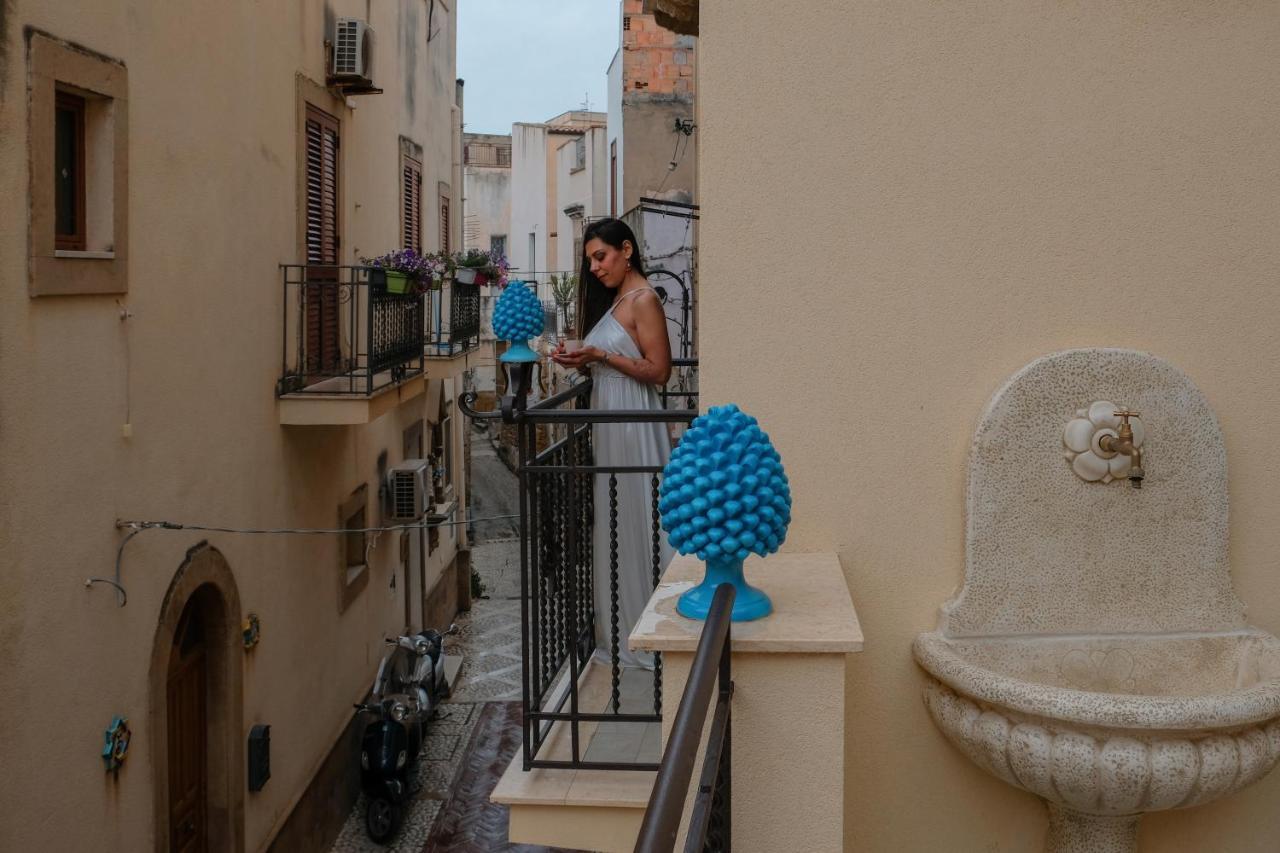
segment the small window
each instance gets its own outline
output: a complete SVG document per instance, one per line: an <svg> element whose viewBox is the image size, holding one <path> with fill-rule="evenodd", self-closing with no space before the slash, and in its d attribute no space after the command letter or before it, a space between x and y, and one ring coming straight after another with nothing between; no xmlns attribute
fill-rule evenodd
<svg viewBox="0 0 1280 853"><path fill-rule="evenodd" d="M585 136L580 136L575 140L574 161L574 170L580 170L585 168L586 160L586 151Z"/></svg>
<svg viewBox="0 0 1280 853"><path fill-rule="evenodd" d="M367 487L362 484L339 509L341 527L348 532L342 533L341 562L340 612L346 608L364 588L368 580L368 569L366 561L367 534L363 531L367 528Z"/></svg>
<svg viewBox="0 0 1280 853"><path fill-rule="evenodd" d="M117 294L128 292L128 84L125 64L81 46L28 29L27 108L29 146L27 191L29 290L30 296Z"/></svg>
<svg viewBox="0 0 1280 853"><path fill-rule="evenodd" d="M54 159L56 247L62 250L84 251L86 245L85 200L85 98L59 90L56 96L55 148Z"/></svg>
<svg viewBox="0 0 1280 853"><path fill-rule="evenodd" d="M623 31L631 31L631 16L623 16Z"/></svg>
<svg viewBox="0 0 1280 853"><path fill-rule="evenodd" d="M501 235L491 235L490 240L490 251L492 255L506 257L507 236L503 234Z"/></svg>

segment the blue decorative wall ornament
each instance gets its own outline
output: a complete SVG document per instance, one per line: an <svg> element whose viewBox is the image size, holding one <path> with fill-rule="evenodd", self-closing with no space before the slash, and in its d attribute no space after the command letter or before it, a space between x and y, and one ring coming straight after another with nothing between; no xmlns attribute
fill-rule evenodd
<svg viewBox="0 0 1280 853"><path fill-rule="evenodd" d="M500 339L510 341L512 346L499 358L505 362L537 361L537 355L528 345L528 340L542 334L544 319L543 308L533 291L522 283L513 281L504 289L495 306L492 322L495 335Z"/></svg>
<svg viewBox="0 0 1280 853"><path fill-rule="evenodd" d="M746 621L769 615L773 607L766 593L747 584L743 574L743 561L752 553L762 556L775 553L784 540L790 522L791 492L779 455L757 421L733 405L714 407L693 421L665 468L659 503L662 524L673 547L683 554L693 554L706 563L704 582L681 595L676 610L688 618L706 619L717 585L731 582L737 589L731 620Z"/></svg>
<svg viewBox="0 0 1280 853"><path fill-rule="evenodd" d="M111 724L104 732L104 745L101 754L107 771L116 773L123 763L126 756L131 737L131 732L127 724L127 718L115 715Z"/></svg>
<svg viewBox="0 0 1280 853"><path fill-rule="evenodd" d="M260 639L260 619L257 614L252 612L242 621L242 639L244 648L247 650L251 649L257 645Z"/></svg>

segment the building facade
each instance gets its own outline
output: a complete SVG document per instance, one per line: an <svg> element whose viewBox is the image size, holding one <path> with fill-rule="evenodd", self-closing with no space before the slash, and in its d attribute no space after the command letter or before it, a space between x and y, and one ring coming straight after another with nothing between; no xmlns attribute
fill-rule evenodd
<svg viewBox="0 0 1280 853"><path fill-rule="evenodd" d="M463 137L463 174L465 203L464 248L507 253L511 219L512 137L508 134L479 134L465 133Z"/></svg>
<svg viewBox="0 0 1280 853"><path fill-rule="evenodd" d="M639 205L644 197L688 203L693 203L697 181L697 139L695 118L697 37L668 30L644 9L643 0L623 0L619 5L619 49L608 70L608 154L610 166L610 215L621 216Z"/></svg>
<svg viewBox="0 0 1280 853"><path fill-rule="evenodd" d="M4 657L0 722L13 733L49 727L57 736L13 737L4 754L16 771L1 781L0 850L215 850L320 849L341 823L359 785L351 705L366 695L389 634L448 622L459 603L465 570L460 525L391 530L381 498L387 469L406 459L431 458L439 489L431 511L452 522L465 502L462 429L454 412L464 357L433 357L419 370L391 363L392 381L366 393L305 394L331 357L353 373L370 355L361 327L330 327L326 319L372 308L372 285L326 272L406 245L429 251L461 246L461 87L455 82L456 8L452 1L181 4L140 0L107 4L14 0L0 14L0 176L8 189L0 206L0 378L11 391L0 405L0 477L9 492L0 526ZM369 26L368 53L342 78L331 56L342 18ZM103 731L123 717L133 734L121 765L104 769ZM248 741L269 725L269 763L247 763ZM292 286L300 280L334 296L329 315ZM225 532L198 528L335 530L322 534ZM120 522L166 523L139 531Z"/></svg>
<svg viewBox="0 0 1280 853"><path fill-rule="evenodd" d="M540 299L549 300L548 280L552 273L578 272L582 230L588 221L607 215L607 178L605 155L605 113L571 111L541 123L516 123L512 128L511 233L508 243L513 275L540 282Z"/></svg>
<svg viewBox="0 0 1280 853"><path fill-rule="evenodd" d="M929 4L650 1L652 6L699 33L699 195L706 213L699 238L701 407L734 402L760 419L787 466L794 502L788 551L838 553L866 638L865 652L849 661L844 726L844 850L1043 850L1046 811L1041 800L982 771L936 729L921 698L926 679L911 657L913 638L937 624L937 607L955 592L965 571L965 461L984 406L1009 375L1040 355L1073 347L1122 347L1151 352L1178 364L1209 397L1225 435L1230 474L1232 578L1252 623L1273 633L1280 629L1280 586L1271 567L1280 544L1277 442L1270 428L1280 417L1275 381L1280 341L1268 319L1277 312L1275 228L1280 179L1274 160L1280 114L1257 100L1280 80L1273 36L1280 31L1280 8L1271 5L1086 3L1054 8L1004 2L975 7ZM1143 819L1139 849L1164 853L1269 850L1280 835L1280 774L1209 805L1151 813ZM835 367L840 379L819 392L811 380ZM837 440L814 441L815 427Z"/></svg>

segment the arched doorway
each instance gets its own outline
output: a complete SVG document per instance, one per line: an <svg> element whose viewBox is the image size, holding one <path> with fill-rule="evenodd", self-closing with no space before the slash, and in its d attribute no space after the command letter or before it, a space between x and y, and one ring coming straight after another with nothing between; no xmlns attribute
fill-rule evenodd
<svg viewBox="0 0 1280 853"><path fill-rule="evenodd" d="M222 554L204 542L190 549L174 577L161 608L152 655L151 678L151 743L154 756L155 849L175 853L242 853L245 774L242 738L243 702L243 651L240 640L240 603L233 576Z"/></svg>

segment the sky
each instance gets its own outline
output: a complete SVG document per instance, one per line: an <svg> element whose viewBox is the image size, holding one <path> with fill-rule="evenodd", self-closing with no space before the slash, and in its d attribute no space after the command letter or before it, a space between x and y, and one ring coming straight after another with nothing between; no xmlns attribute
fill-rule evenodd
<svg viewBox="0 0 1280 853"><path fill-rule="evenodd" d="M603 112L607 107L606 71L619 45L619 0L459 0L457 76L465 80L464 122L467 133L510 133L512 122L541 122L571 109L580 109L585 98L589 98L591 109Z"/></svg>

